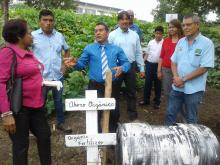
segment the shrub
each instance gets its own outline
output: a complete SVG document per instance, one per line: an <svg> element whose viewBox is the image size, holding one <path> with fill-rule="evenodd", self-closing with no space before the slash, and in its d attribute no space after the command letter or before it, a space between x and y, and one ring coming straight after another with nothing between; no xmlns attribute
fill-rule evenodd
<svg viewBox="0 0 220 165"><path fill-rule="evenodd" d="M59 31L63 33L67 41L71 48L71 55L75 57L79 57L84 47L89 43L94 42L94 28L96 23L101 21L106 23L111 29L117 24L117 20L115 14L111 17L107 16L86 15L77 15L74 11L70 10L63 10L57 9L53 10L55 14L56 28ZM219 87L220 85L220 78L219 74L220 66L220 44L219 40L220 36L220 25L203 25L201 29L202 33L212 39L215 44L216 62L215 68L209 71L208 84ZM38 28L38 15L39 11L32 8L24 7L22 8L15 8L10 10L10 18L14 18L18 17L26 19L32 29L35 30ZM135 21L140 27L143 33L143 42L146 46L146 43L153 38L154 28L158 25L162 25L165 29L165 37L167 33L167 24L163 22L148 23L146 22L135 20ZM138 79L138 88L143 87L143 81ZM74 78L74 74L80 74L76 72L74 72L69 76ZM86 85L87 80L83 80L84 85ZM80 86L81 90L85 89L81 86ZM77 92L80 94L80 88ZM64 92L65 96L69 95ZM76 81L77 77L73 80ZM74 81L72 85L74 86Z"/></svg>

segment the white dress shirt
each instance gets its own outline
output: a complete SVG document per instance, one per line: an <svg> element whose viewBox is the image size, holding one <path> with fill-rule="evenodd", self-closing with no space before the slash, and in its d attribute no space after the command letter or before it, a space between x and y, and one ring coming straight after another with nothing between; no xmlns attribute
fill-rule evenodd
<svg viewBox="0 0 220 165"><path fill-rule="evenodd" d="M148 43L147 49L146 47L146 52L148 56L147 57L147 61L153 63L158 63L159 61L160 56L163 42L163 39L160 41L159 42L154 39L152 40Z"/></svg>

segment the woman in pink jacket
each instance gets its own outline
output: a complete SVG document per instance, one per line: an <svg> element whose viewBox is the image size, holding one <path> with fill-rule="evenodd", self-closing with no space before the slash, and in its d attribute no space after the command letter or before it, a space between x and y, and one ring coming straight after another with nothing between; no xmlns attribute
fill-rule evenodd
<svg viewBox="0 0 220 165"><path fill-rule="evenodd" d="M11 139L12 140L13 162L14 165L27 165L28 163L27 157L29 144L29 130L36 136L38 149L41 165L51 165L51 160L50 137L51 133L43 108L42 108L44 104L42 92L42 81L43 81L41 73L43 68L42 64L37 60L33 54L28 48L32 43L32 37L30 32L28 29L26 21L20 19L10 20L4 25L2 34L4 39L9 44L5 47L0 50L0 111L4 128L8 132ZM6 90L6 86L7 82L11 77L11 65L13 61L13 57L14 53L16 55L17 63L15 70L15 77L22 77L22 100L22 107L18 113L13 113L11 109Z"/></svg>

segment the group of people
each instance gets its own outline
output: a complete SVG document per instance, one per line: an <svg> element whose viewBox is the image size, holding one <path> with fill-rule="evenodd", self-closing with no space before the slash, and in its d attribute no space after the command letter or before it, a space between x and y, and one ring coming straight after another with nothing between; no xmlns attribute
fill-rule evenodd
<svg viewBox="0 0 220 165"><path fill-rule="evenodd" d="M205 89L208 69L214 67L214 45L211 40L201 34L199 30L200 22L199 17L195 15L188 15L183 18L182 26L178 19L171 20L168 25L168 32L169 36L163 40L164 29L160 26L156 27L154 32L155 38L149 42L145 51L145 55L144 57L146 65L145 74L146 72L145 80L144 95L144 99L138 103L141 105L149 105L150 101L152 85L154 85L155 96L153 100L155 109L159 109L161 98L161 92L162 86L167 108L165 119L165 125L174 125L178 114L183 115L184 120L188 123L193 124L197 123L197 115L199 103L201 102Z"/></svg>
<svg viewBox="0 0 220 165"><path fill-rule="evenodd" d="M155 39L150 41L145 52L145 57L143 57L141 46L141 32L139 27L133 23L134 14L132 10L127 11L123 11L118 14L118 24L112 32L109 32L108 26L102 22L97 23L95 27L95 42L86 46L78 60L70 57L69 47L65 40L63 35L54 29L54 14L49 10L42 10L39 15L39 21L40 29L31 32L25 20L18 19L10 20L4 25L2 34L7 44L0 52L0 110L4 128L8 132L13 144L13 165L27 165L27 159L29 140L29 130L36 136L40 161L42 165L52 165L51 154L50 130L46 116L45 107L48 92L52 90L53 99L57 115L57 129L66 132L72 132L64 123L64 117L62 101L62 89L43 85L43 80L56 81L63 83L63 76L66 67L72 67L77 70L81 70L88 66L89 68L89 80L88 89L95 89L98 93L98 97L104 97L106 72L109 68L112 72L112 95L116 100L116 110L110 112L110 132L115 132L120 115L119 105L120 101L120 88L124 81L126 88L127 109L129 121L135 121L138 117L136 105L137 100L136 93L136 69L138 65L141 79L145 77L144 100L138 104L145 105L150 104L150 99L152 84L154 84L155 93L154 104L154 108L158 110L161 100L161 85L162 83L167 102L167 111L165 119L166 125L172 125L176 123L176 116L184 108L186 112L186 119L187 123L197 123L197 107L200 102L205 89L208 68L214 67L214 46L211 40L203 36L199 31L199 20L198 16L190 15L183 18L182 27L178 20L172 20L169 24L169 37L163 40L163 27L159 26L155 28ZM15 77L22 77L23 83L23 105L21 110L16 115L11 111L6 89L6 85L11 75L11 67L13 55L12 48L16 54L17 62ZM101 113L99 113L99 133L101 130ZM28 48L32 46L32 51Z"/></svg>
<svg viewBox="0 0 220 165"><path fill-rule="evenodd" d="M168 37L164 39L163 40L164 28L161 26L157 26L154 31L154 34L155 38L148 43L146 50L144 50L144 60L146 64L146 68L145 71L146 75L144 91L144 99L138 103L140 104L138 105L149 105L150 103L150 99L151 95L152 85L154 85L155 96L153 102L154 100L154 107L155 109L159 109L161 100L161 90L163 86L163 93L165 97L165 102L168 102L169 96L170 90L171 92L172 81L173 77L171 69L171 57L174 52L177 43L182 37L183 39L183 32L181 24L177 19L174 19L169 22L168 27Z"/></svg>
<svg viewBox="0 0 220 165"><path fill-rule="evenodd" d="M118 14L118 26L116 29L109 33L109 30L106 24L102 23L96 24L95 31L95 38L96 42L88 45L84 50L80 58L76 62L73 58L65 60L64 62L67 67L73 67L76 69L84 69L88 63L89 67L89 82L88 89L96 89L98 92L98 96L100 97L104 95L105 76L105 72L107 68L111 70L113 75L112 88L112 95L116 100L116 109L110 113L110 132L115 132L119 118L120 113L119 109L120 89L122 83L124 82L126 86L127 90L126 92L127 96L127 106L128 116L131 121L137 119L138 115L136 108L136 63L140 70L140 76L144 78L144 64L141 47L140 39L137 33L133 31L129 28L131 26L130 15L127 11L123 11ZM100 130L100 125L101 113L99 113L99 132Z"/></svg>

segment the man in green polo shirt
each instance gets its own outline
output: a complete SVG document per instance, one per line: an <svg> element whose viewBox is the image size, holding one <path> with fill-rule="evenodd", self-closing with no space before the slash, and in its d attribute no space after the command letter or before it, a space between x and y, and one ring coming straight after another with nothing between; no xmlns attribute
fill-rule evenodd
<svg viewBox="0 0 220 165"><path fill-rule="evenodd" d="M185 108L186 112L185 116L187 123L197 123L197 112L198 106L202 99L206 84L208 69L214 67L214 45L212 41L206 37L202 35L199 31L200 23L199 17L194 15L188 15L183 18L183 22L182 24L185 37L179 40L174 53L171 58L172 63L171 65L173 76L173 83L169 98L169 102L167 110L166 117L165 121L166 125L172 125L176 123L176 117L183 107Z"/></svg>

